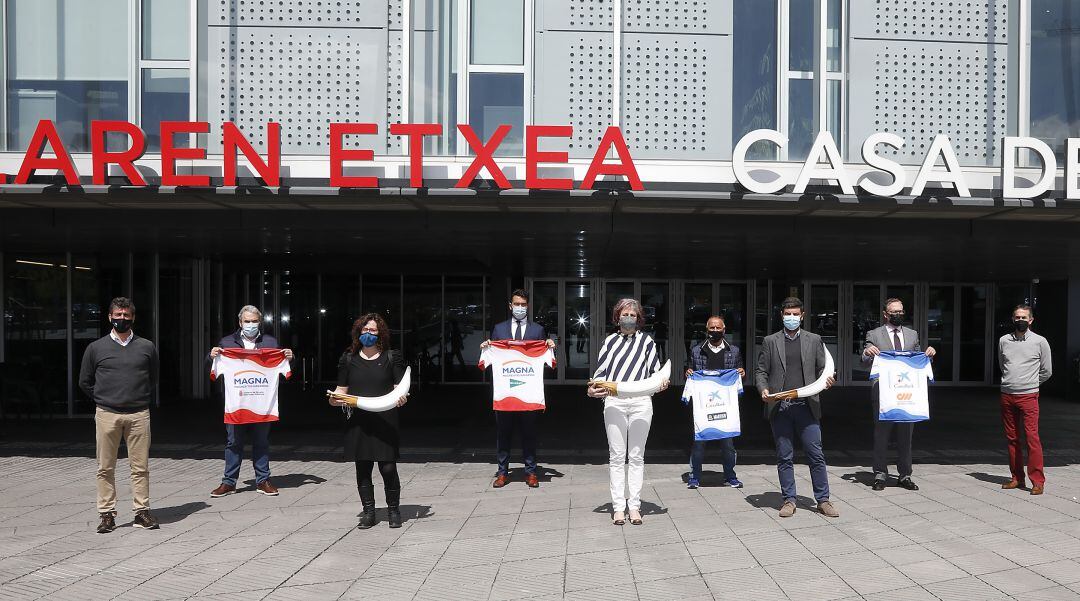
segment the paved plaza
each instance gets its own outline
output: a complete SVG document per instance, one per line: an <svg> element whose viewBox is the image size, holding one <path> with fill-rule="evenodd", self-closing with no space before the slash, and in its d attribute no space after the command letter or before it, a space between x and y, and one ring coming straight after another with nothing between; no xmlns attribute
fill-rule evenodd
<svg viewBox="0 0 1080 601"><path fill-rule="evenodd" d="M379 490L380 524L367 532L354 529L359 508L352 465L333 461L277 461L272 465L280 497L261 496L250 487L225 498L211 499L207 494L218 482L221 460L173 458L152 460L152 505L163 526L154 532L132 528L127 478L120 478L119 529L110 535L95 534L93 460L83 456L0 457L0 598L7 599L299 599L551 599L913 599L1080 599L1080 469L1048 455L1048 486L1042 498L1000 489L1003 464L917 464L918 493L892 487L878 494L870 490L867 467L831 466L832 497L842 516L832 521L814 512L807 497L793 518L780 519L775 469L762 452L739 468L744 490L713 486L687 491L684 466L674 456L654 458L647 466L643 526L609 524L606 466L582 462L545 464L542 487L532 490L519 480L500 490L490 489L491 463L402 463L404 528L388 529ZM810 484L805 466L798 466L800 494L809 496ZM116 471L126 475L126 459Z"/></svg>

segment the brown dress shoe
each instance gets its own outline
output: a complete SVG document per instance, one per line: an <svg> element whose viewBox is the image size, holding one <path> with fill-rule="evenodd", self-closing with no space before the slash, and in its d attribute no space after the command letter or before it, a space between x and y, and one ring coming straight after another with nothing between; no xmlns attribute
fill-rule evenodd
<svg viewBox="0 0 1080 601"><path fill-rule="evenodd" d="M1022 487L1022 483L1014 479L1004 484L1003 483L1001 488L1008 490L1020 488Z"/></svg>
<svg viewBox="0 0 1080 601"><path fill-rule="evenodd" d="M269 496L277 496L279 493L278 489L268 480L266 480L261 483L257 485L256 490L260 493Z"/></svg>
<svg viewBox="0 0 1080 601"><path fill-rule="evenodd" d="M539 482L538 477L534 474L528 474L526 478L526 482L529 487L534 488L539 488Z"/></svg>
<svg viewBox="0 0 1080 601"><path fill-rule="evenodd" d="M821 513L827 517L834 518L838 518L839 514L838 512L830 501L824 501L818 504L818 509Z"/></svg>
<svg viewBox="0 0 1080 601"><path fill-rule="evenodd" d="M219 498L231 494L235 493L235 486L222 483L209 494L213 498Z"/></svg>
<svg viewBox="0 0 1080 601"><path fill-rule="evenodd" d="M1042 495L1044 490L1043 486L1041 485L1033 485L1033 486L1030 491L1031 496L1032 495Z"/></svg>
<svg viewBox="0 0 1080 601"><path fill-rule="evenodd" d="M505 474L498 474L492 484L493 488L501 488L505 486L509 483L509 477Z"/></svg>
<svg viewBox="0 0 1080 601"><path fill-rule="evenodd" d="M779 517L785 518L792 517L796 510L796 506L794 502L788 501L782 505L779 511Z"/></svg>

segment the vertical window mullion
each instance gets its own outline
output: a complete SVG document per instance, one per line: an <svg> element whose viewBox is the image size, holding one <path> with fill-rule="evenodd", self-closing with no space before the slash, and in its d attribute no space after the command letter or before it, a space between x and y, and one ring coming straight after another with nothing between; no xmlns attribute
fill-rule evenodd
<svg viewBox="0 0 1080 601"><path fill-rule="evenodd" d="M788 24L789 6L789 0L779 0L778 22L777 62L778 66L777 72L778 76L777 103L777 130L786 136L790 134L788 123L789 83L789 28ZM787 144L778 153L778 161L786 161L788 156Z"/></svg>
<svg viewBox="0 0 1080 601"><path fill-rule="evenodd" d="M533 58L535 35L534 16L534 0L522 0L524 4L523 9L524 13L523 24L523 63L522 67L523 79L523 127L533 124L533 100L534 96L533 75Z"/></svg>
<svg viewBox="0 0 1080 601"><path fill-rule="evenodd" d="M458 71L459 75L457 83L458 100L459 108L458 113L459 121L467 122L470 113L469 90L468 82L471 44L469 26L471 15L471 2L467 0L456 0L458 4L457 40L458 48ZM459 132L457 145L458 155L469 156L468 145L464 137Z"/></svg>

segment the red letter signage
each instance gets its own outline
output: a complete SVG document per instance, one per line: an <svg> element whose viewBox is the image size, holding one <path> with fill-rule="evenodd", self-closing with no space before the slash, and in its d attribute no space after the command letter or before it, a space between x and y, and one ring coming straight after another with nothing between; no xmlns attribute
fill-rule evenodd
<svg viewBox="0 0 1080 601"><path fill-rule="evenodd" d="M526 127L526 148L525 152L526 164L526 188L533 189L547 189L570 190L573 186L573 180L565 178L540 178L537 174L539 163L566 163L568 159L568 153L564 151L552 152L539 152L538 147L538 138L543 137L560 137L569 138L573 133L573 126L548 126L537 125Z"/></svg>
<svg viewBox="0 0 1080 601"><path fill-rule="evenodd" d="M482 143L471 127L466 124L458 124L458 129L466 140L471 149L476 155L472 163L463 175L455 185L456 188L467 188L474 178L478 175L482 168L486 168L500 189L510 189L511 185L493 158L494 153L502 141L511 130L511 126L505 124L498 127L486 144Z"/></svg>
<svg viewBox="0 0 1080 601"><path fill-rule="evenodd" d="M353 150L347 150L343 148L343 136L353 134L360 135L365 134L369 135L378 133L377 123L330 123L330 186L335 187L373 188L378 187L378 177L366 176L345 176L343 172L343 162L347 160L360 161L370 161L375 157L371 149Z"/></svg>
<svg viewBox="0 0 1080 601"><path fill-rule="evenodd" d="M618 127L610 126L606 131L597 149L584 180L581 185L581 189L592 189L597 175L620 175L626 177L630 184L632 190L640 191L644 189L633 162L628 148ZM620 163L610 164L604 162L604 158L613 145Z"/></svg>
<svg viewBox="0 0 1080 601"><path fill-rule="evenodd" d="M267 159L265 163L249 142L232 122L222 123L223 133L224 171L224 186L237 186L237 149L239 148L266 185L270 187L276 187L280 185L280 124L272 122L267 122Z"/></svg>
<svg viewBox="0 0 1080 601"><path fill-rule="evenodd" d="M391 124L389 130L391 134L408 136L409 140L410 172L410 186L414 188L423 187L423 137L427 135L441 135L442 129L441 124Z"/></svg>
<svg viewBox="0 0 1080 601"><path fill-rule="evenodd" d="M200 160L206 158L206 150L198 147L194 135L190 138L192 142L192 148L178 148L174 146L174 135L178 133L209 133L209 122L162 121L160 125L161 155L161 186L190 186L205 187L210 185L210 176L206 174L197 174L177 175L176 170L176 159Z"/></svg>
<svg viewBox="0 0 1080 601"><path fill-rule="evenodd" d="M145 186L146 182L132 163L137 160L143 155L146 145L144 132L133 124L125 121L91 121L91 144L93 171L92 182L96 185L103 185L107 183L107 168L109 164L118 164L133 186ZM118 132L126 134L131 140L131 144L127 150L116 152L107 152L106 147L107 136L111 132Z"/></svg>
<svg viewBox="0 0 1080 601"><path fill-rule="evenodd" d="M67 185L76 187L80 184L77 172L51 120L40 120L26 151L18 174L15 179L15 184L26 184L37 169L55 169L61 171L64 175ZM46 141L52 148L56 158L43 158Z"/></svg>

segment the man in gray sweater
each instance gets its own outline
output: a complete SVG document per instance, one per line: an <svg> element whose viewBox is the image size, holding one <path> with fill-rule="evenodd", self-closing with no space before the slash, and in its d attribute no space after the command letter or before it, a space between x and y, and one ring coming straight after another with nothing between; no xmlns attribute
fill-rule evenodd
<svg viewBox="0 0 1080 601"><path fill-rule="evenodd" d="M159 359L154 343L137 335L131 330L136 310L130 299L118 297L111 301L109 311L110 333L91 343L84 353L79 378L79 386L96 405L97 503L100 520L97 532L104 534L114 530L116 511L115 468L119 446L122 439L126 442L130 465L135 527L156 529L160 526L149 510L149 451L151 434L149 407L158 383Z"/></svg>
<svg viewBox="0 0 1080 601"><path fill-rule="evenodd" d="M1014 331L1001 337L998 343L998 361L1002 373L1001 390L1001 410L1004 429L1008 444L1009 459L1012 476L1011 481L1002 485L1004 489L1023 488L1025 481L1023 451L1020 444L1019 427L1023 427L1028 448L1027 475L1032 484L1029 494L1038 495L1043 493L1045 478L1043 470L1043 453L1038 431L1039 409L1039 386L1052 376L1051 352L1047 340L1029 329L1035 320L1031 306L1021 304L1014 309L1012 315Z"/></svg>

